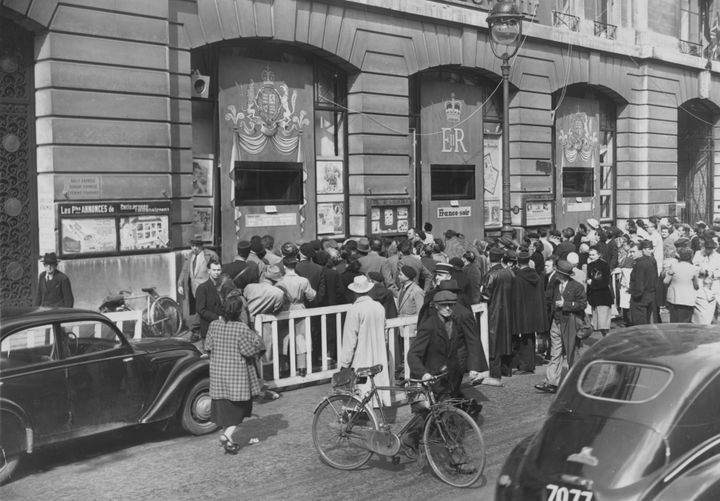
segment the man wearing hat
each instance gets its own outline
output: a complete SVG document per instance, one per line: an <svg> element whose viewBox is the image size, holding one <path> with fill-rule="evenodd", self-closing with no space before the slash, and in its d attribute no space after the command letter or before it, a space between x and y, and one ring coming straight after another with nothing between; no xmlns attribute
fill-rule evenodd
<svg viewBox="0 0 720 501"><path fill-rule="evenodd" d="M490 251L490 268L484 280L483 287L482 300L488 304L488 336L490 368L489 377L483 380L483 384L494 386L502 386L501 377L511 375L510 361L512 354L512 324L511 295L514 276L513 272L501 263L506 251L499 247L493 247Z"/></svg>
<svg viewBox="0 0 720 501"><path fill-rule="evenodd" d="M376 272L383 273L383 266L388 259L380 255L380 252L382 248L382 243L380 239L374 238L371 241L366 238L361 238L358 242L357 250L360 255L359 260L361 266L360 268L360 272L366 275L371 272ZM387 280L391 280L391 275L388 269L385 273L387 276L383 275L383 281Z"/></svg>
<svg viewBox="0 0 720 501"><path fill-rule="evenodd" d="M577 327L583 316L587 303L586 295L583 286L572 278L573 266L568 261L560 260L557 265L556 272L557 279L553 292L553 305L550 332L550 338L551 346L549 363L546 369L545 382L535 385L536 390L548 393L556 393L561 381L565 367L572 367L578 346L576 341Z"/></svg>
<svg viewBox="0 0 720 501"><path fill-rule="evenodd" d="M657 267L654 255L654 247L652 241L648 240L643 240L640 244L641 255L635 262L630 277L628 292L630 296L629 318L632 325L639 325L651 323L656 298L657 274Z"/></svg>
<svg viewBox="0 0 720 501"><path fill-rule="evenodd" d="M44 254L42 260L45 270L40 274L37 291L33 304L34 306L55 307L66 307L71 308L75 304L70 281L67 275L57 269L58 261L56 254L53 252Z"/></svg>
<svg viewBox="0 0 720 501"><path fill-rule="evenodd" d="M379 386L389 386L391 376L394 370L388 359L388 352L385 334L385 311L381 305L368 296L374 285L365 275L357 275L347 287L356 295L356 299L347 312L343 329L341 358L339 362L340 368L350 367L356 369L363 367L368 367L378 364L383 365L383 371L375 376L375 383ZM391 405L391 394L387 391L379 391L378 394L384 406ZM369 377L367 382L357 385L363 394L370 390Z"/></svg>
<svg viewBox="0 0 720 501"><path fill-rule="evenodd" d="M536 333L544 332L547 322L545 304L544 283L537 271L529 266L530 254L528 250L523 250L517 254L518 267L515 271L512 286L513 340L513 347L514 357L512 366L517 368L520 373L526 374L533 373L535 369L535 339Z"/></svg>
<svg viewBox="0 0 720 501"><path fill-rule="evenodd" d="M262 238L258 235L253 235L250 240L250 252L247 261L254 263L257 265L260 275L264 273L265 269L269 263L265 257L267 253L267 250L262 242Z"/></svg>
<svg viewBox="0 0 720 501"><path fill-rule="evenodd" d="M407 356L407 360L412 378L427 380L446 370L448 376L439 380L432 388L438 399L449 397L463 397L460 387L463 376L467 370L471 379L477 379L482 371L487 370L480 340L472 315L457 315L457 305L457 294L448 290L440 290L434 294L428 314L417 324L417 335L412 340ZM417 447L421 426L417 426L403 437L404 445L413 449ZM423 413L427 411L421 406L413 405L413 412Z"/></svg>
<svg viewBox="0 0 720 501"><path fill-rule="evenodd" d="M196 311L196 292L199 285L209 279L208 264L212 258L220 262L218 255L213 250L204 248L204 243L202 239L202 235L195 235L190 241L190 245L191 251L185 256L185 260L178 279L178 293L186 299L183 301L185 314L195 315ZM195 320L193 328L197 328L197 323Z"/></svg>
<svg viewBox="0 0 720 501"><path fill-rule="evenodd" d="M372 271L367 274L368 279L373 283L373 287L368 294L372 299L380 303L384 307L386 319L392 318L396 318L398 314L394 296L392 292L384 285L384 280L381 273L377 271Z"/></svg>

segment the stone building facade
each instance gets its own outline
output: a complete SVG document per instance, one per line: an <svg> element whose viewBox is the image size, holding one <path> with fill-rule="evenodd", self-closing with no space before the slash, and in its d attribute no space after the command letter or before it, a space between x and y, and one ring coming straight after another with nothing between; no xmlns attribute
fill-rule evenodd
<svg viewBox="0 0 720 501"><path fill-rule="evenodd" d="M716 6L695 0L595 0L517 1L525 17L522 44L511 64L509 114L504 118L499 61L491 52L486 19L492 0L65 0L0 0L0 155L2 174L0 229L2 296L4 304L28 304L34 290L40 255L57 251L74 283L79 306L96 307L105 294L154 284L162 293L172 293L189 238L199 233L229 261L238 238L271 234L280 242L367 235L395 236L430 221L437 237L449 227L471 238L497 233L502 223L501 124L509 120L512 223L516 227L573 226L591 216L609 224L625 218L675 214L689 221L720 217L720 195L714 167L720 160L715 148L720 97L712 22Z"/></svg>

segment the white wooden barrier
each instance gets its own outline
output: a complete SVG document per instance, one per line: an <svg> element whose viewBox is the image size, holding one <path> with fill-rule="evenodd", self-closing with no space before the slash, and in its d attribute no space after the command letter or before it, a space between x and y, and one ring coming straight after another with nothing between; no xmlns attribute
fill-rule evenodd
<svg viewBox="0 0 720 501"><path fill-rule="evenodd" d="M122 332L124 332L123 325L125 322L134 321L133 339L142 339L142 329L143 325L142 316L143 312L139 310L128 311L106 312L103 314L113 321Z"/></svg>
<svg viewBox="0 0 720 501"><path fill-rule="evenodd" d="M342 347L342 331L344 315L349 309L351 304L282 312L276 315L258 315L254 320L255 330L262 335L268 349L269 358L264 365L271 365L271 377L266 382L270 387L279 388L310 382L329 379L333 373L337 371L337 362L340 358ZM405 376L409 378L409 369L406 360L411 338L415 337L417 316L404 316L386 320L385 326L388 336L388 346L391 357L395 359L395 349L394 336L399 335L407 340L404 344ZM296 322L304 322L307 376L303 377L297 375L295 328ZM487 305L483 303L471 306L479 325L482 345L487 359L488 343ZM311 332L312 324L319 325L322 355L320 367L313 368L312 337ZM289 348L287 357L288 369L282 370L280 357L282 348L281 330L288 333ZM335 353L328 353L328 347L334 341ZM334 324L334 333L329 332L328 326ZM328 339L331 334L336 339ZM310 320L316 317L320 320ZM330 364L328 358L334 362Z"/></svg>

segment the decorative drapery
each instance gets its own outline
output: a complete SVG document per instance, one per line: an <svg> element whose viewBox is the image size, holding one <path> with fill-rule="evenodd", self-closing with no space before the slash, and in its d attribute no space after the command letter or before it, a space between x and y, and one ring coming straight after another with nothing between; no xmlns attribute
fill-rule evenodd
<svg viewBox="0 0 720 501"><path fill-rule="evenodd" d="M556 123L558 164L560 168L571 167L590 167L594 168L598 165L599 127L597 116L597 102L566 97L558 110Z"/></svg>
<svg viewBox="0 0 720 501"><path fill-rule="evenodd" d="M228 58L220 67L225 69L229 78L221 79L220 108L222 112L221 137L221 149L227 151L222 156L229 160L227 173L231 180L229 197L234 208L235 231L240 231L242 224L242 203L235 201L235 172L236 162L244 160L275 162L293 161L303 164L303 187L305 187L308 173L305 167L302 137L303 129L311 124L307 110L312 110L311 72L299 70L297 65L273 63L273 67L283 76L276 79L275 73L269 64L261 61L238 58ZM298 205L301 231L304 231L306 199L303 188L303 203ZM251 77L259 74L262 78L261 82L255 82ZM233 81L232 85L223 88L224 81Z"/></svg>

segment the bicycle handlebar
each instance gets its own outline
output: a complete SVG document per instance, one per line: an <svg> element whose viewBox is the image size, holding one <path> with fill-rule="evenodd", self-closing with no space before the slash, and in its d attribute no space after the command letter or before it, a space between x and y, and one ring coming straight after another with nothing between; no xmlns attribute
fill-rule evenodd
<svg viewBox="0 0 720 501"><path fill-rule="evenodd" d="M441 372L441 373L434 375L429 379L415 379L411 378L404 381L404 385L411 384L432 384L443 378L447 376L448 372L446 371Z"/></svg>

